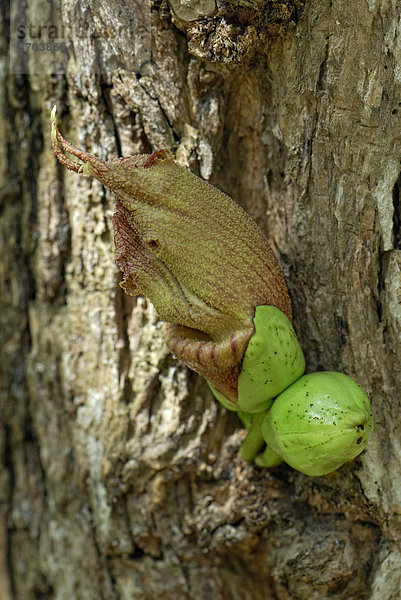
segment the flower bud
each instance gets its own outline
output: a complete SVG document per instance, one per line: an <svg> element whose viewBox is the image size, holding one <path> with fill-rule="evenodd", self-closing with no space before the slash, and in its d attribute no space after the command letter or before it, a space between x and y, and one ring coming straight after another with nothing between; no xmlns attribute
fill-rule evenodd
<svg viewBox="0 0 401 600"><path fill-rule="evenodd" d="M353 380L345 374L337 372L319 372L304 375L278 396L267 414L261 426L262 435L267 445L271 448L286 462L295 469L308 475L324 475L339 468L342 464L353 459L364 449L373 430L373 423L369 400L363 389Z"/></svg>

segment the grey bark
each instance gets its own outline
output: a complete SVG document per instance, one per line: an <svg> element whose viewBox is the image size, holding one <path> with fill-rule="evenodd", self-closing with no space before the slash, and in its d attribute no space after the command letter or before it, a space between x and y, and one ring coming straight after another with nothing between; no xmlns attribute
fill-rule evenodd
<svg viewBox="0 0 401 600"><path fill-rule="evenodd" d="M396 600L401 590L401 418L400 336L401 316L401 8L396 0L309 0L305 3L267 1L195 2L179 0L153 3L62 0L59 17L71 41L65 75L57 74L57 52L31 53L29 58L11 57L17 34L10 25L7 3L2 4L0 112L1 249L0 264L1 415L0 438L0 597L5 600L138 600L228 600L347 599ZM50 147L49 112L57 103L60 129L72 143L104 159L165 147L174 151L179 161L228 193L254 217L271 241L286 275L293 304L295 326L307 358L308 370L342 369L362 384L372 398L376 429L365 453L326 478L305 477L284 465L270 471L242 462L236 454L244 433L236 417L215 404L205 382L169 355L164 344L165 329L148 300L127 298L119 287L120 275L114 262L111 222L114 196L95 181L67 172L57 164ZM39 24L51 6L40 0L29 0L11 6L11 23L17 24L25 11ZM150 27L151 61L145 51Z"/></svg>

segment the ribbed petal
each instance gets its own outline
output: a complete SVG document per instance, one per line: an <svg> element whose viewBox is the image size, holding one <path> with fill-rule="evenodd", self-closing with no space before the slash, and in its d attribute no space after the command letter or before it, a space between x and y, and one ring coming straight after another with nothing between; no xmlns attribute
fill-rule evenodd
<svg viewBox="0 0 401 600"><path fill-rule="evenodd" d="M191 368L210 380L221 392L235 402L237 394L237 380L245 350L253 331L252 319L257 305L275 305L291 319L291 308L286 286L280 267L266 238L253 220L225 194L174 162L173 155L167 150L104 162L74 147L63 138L57 128L52 112L52 143L57 158L70 170L91 175L113 191L117 197L116 212L113 217L117 262L125 276L121 286L132 295L143 294L151 300L162 319L173 324L168 333L168 347ZM67 157L65 151L79 159L79 163Z"/></svg>

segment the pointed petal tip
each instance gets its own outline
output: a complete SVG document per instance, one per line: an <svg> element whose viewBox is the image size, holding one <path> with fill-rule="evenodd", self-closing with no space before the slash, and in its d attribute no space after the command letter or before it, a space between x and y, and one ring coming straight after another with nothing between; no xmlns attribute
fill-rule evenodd
<svg viewBox="0 0 401 600"><path fill-rule="evenodd" d="M91 161L97 161L97 159L91 155L76 148L65 139L61 134L57 126L55 117L57 109L57 105L54 105L51 111L50 119L51 129L51 138L53 150L59 162L65 166L69 170L82 174L89 174L89 166L87 163ZM82 161L83 162L74 161L65 154L68 153Z"/></svg>
<svg viewBox="0 0 401 600"><path fill-rule="evenodd" d="M57 130L55 118L57 107L58 106L54 105L51 111L50 117L51 131L51 138L53 142L57 142Z"/></svg>

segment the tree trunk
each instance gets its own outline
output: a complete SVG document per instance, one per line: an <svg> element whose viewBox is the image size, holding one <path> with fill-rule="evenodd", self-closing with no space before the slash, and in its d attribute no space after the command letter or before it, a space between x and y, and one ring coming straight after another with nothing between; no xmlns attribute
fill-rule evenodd
<svg viewBox="0 0 401 600"><path fill-rule="evenodd" d="M401 592L401 405L401 276L401 8L396 0L232 0L228 1L156 0L151 7L142 1L64 0L54 5L39 0L2 4L2 43L11 38L1 60L0 171L1 191L0 322L1 352L0 596L2 600L181 600L396 599ZM105 160L169 147L179 161L230 195L253 216L269 238L286 275L293 306L295 328L307 358L307 370L332 369L344 371L362 384L372 398L375 430L366 450L358 459L325 477L307 477L284 465L268 471L242 461L236 453L245 433L236 417L216 404L205 382L169 355L164 342L165 327L148 301L124 296L115 262L111 225L115 197L94 180L70 173L57 164L50 145L49 113L58 104L58 122L63 135L77 146ZM50 38L50 29L20 29L26 23L36 26L58 22L57 35ZM65 41L68 55L53 45ZM32 48L43 40L54 46ZM23 53L20 42L32 45Z"/></svg>

